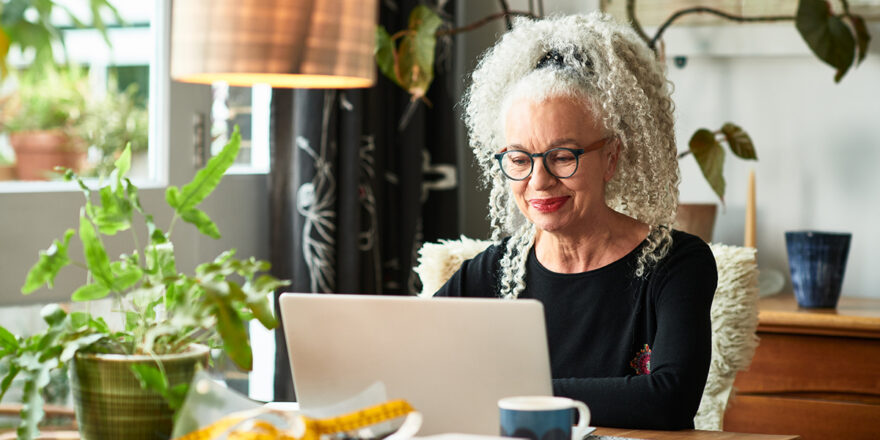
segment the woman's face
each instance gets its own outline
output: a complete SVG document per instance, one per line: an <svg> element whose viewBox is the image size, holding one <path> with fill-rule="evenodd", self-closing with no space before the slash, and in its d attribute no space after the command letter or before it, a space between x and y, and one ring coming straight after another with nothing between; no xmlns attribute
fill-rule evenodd
<svg viewBox="0 0 880 440"><path fill-rule="evenodd" d="M577 101L567 97L553 97L540 102L521 99L513 102L505 117L505 134L506 146L498 152L520 150L533 154L560 147L586 150L578 159L578 168L570 178L560 179L549 173L543 164L544 158L534 158L534 166L530 176L521 181L509 180L514 199L522 213L540 230L565 234L577 234L578 229L586 225L606 208L604 190L605 184L613 175L619 150L617 141L610 140L601 148L589 151L590 146L602 145L601 140L606 137L594 114Z"/></svg>

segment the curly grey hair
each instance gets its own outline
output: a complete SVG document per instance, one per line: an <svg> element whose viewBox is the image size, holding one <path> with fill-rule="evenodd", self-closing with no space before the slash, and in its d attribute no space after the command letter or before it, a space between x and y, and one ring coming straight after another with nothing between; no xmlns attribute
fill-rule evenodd
<svg viewBox="0 0 880 440"><path fill-rule="evenodd" d="M650 225L651 230L639 256L635 276L641 276L666 255L671 244L671 229L678 203L679 174L674 133L673 106L664 69L652 52L630 28L615 22L610 16L598 12L585 15L553 17L539 20L521 18L515 21L513 29L483 55L472 75L472 83L464 97L465 117L471 144L483 174L484 183L491 188L489 217L493 240L497 242L505 235L510 235L501 260L500 297L515 298L525 289L525 269L528 252L535 240L535 228L518 209L506 180L495 166L493 156L504 144L504 117L511 102L523 98L538 102L550 97L564 96L577 99L594 113L608 136L617 136L621 149L615 175L606 185L606 202L612 209Z"/></svg>

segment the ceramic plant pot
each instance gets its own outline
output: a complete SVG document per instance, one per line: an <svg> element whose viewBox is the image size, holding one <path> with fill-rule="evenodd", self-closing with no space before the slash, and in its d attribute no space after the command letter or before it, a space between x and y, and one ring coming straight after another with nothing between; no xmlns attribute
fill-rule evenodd
<svg viewBox="0 0 880 440"><path fill-rule="evenodd" d="M839 299L851 240L851 233L834 233L814 231L791 231L785 233L787 252L792 282L796 299L800 306L806 308L835 308Z"/></svg>
<svg viewBox="0 0 880 440"><path fill-rule="evenodd" d="M683 203L678 206L675 222L673 226L674 228L697 236L707 242L711 242L717 213L717 205L713 203Z"/></svg>
<svg viewBox="0 0 880 440"><path fill-rule="evenodd" d="M106 440L115 439L142 440L169 439L173 426L173 412L162 397L154 391L142 389L138 380L131 371L131 365L146 363L156 366L156 362L152 357L143 355L94 354L76 354L70 369L71 386L78 425L82 440ZM158 356L166 373L170 386L191 382L197 364L207 365L209 348L201 345L193 345L187 353Z"/></svg>
<svg viewBox="0 0 880 440"><path fill-rule="evenodd" d="M47 180L57 165L79 171L86 158L85 149L81 146L82 140L71 138L59 130L49 131L31 131L11 133L9 138L16 155L18 180Z"/></svg>

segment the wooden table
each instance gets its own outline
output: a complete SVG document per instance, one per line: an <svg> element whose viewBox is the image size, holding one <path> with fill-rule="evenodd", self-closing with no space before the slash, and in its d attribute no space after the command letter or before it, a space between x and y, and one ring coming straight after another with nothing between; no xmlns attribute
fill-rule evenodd
<svg viewBox="0 0 880 440"><path fill-rule="evenodd" d="M637 430L631 429L609 428L600 428L591 434L601 436L614 436L641 439L664 440L798 440L800 437L796 435L779 435L712 431L688 430L676 431Z"/></svg>
<svg viewBox="0 0 880 440"><path fill-rule="evenodd" d="M758 434L748 434L727 432L690 430L680 431L662 431L609 428L598 428L592 435L627 437L637 439L672 440L798 440L798 436ZM58 431L56 432L42 432L38 440L80 440L77 431ZM0 434L0 439L15 440L15 433Z"/></svg>
<svg viewBox="0 0 880 440"><path fill-rule="evenodd" d="M834 438L861 439L878 438L877 424L880 419L880 299L842 298L837 309L799 309L791 293L760 299L758 335L761 341L749 369L739 374L734 385L738 392L725 413L724 429L729 431L775 433L798 433L805 440Z"/></svg>

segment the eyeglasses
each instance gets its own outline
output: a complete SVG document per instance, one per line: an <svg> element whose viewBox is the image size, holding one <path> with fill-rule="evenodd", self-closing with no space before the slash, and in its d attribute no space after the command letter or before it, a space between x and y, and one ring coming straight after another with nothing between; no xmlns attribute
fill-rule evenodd
<svg viewBox="0 0 880 440"><path fill-rule="evenodd" d="M526 179L532 174L534 166L534 158L542 157L545 170L553 176L559 179L569 178L577 171L579 163L579 156L586 152L596 150L604 146L611 137L607 137L593 143L584 148L574 149L561 147L551 149L543 153L535 153L531 154L520 150L510 150L494 155L505 177L512 180L520 181Z"/></svg>

